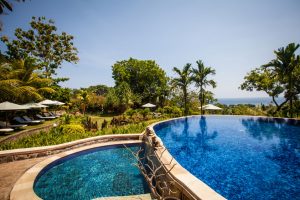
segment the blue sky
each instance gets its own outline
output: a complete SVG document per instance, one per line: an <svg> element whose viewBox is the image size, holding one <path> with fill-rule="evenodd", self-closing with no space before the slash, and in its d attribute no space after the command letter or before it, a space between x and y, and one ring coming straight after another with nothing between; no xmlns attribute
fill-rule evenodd
<svg viewBox="0 0 300 200"><path fill-rule="evenodd" d="M127 59L131 57L139 59L151 59L156 61L166 72L168 76L176 76L172 70L175 66L181 68L187 63L192 63L195 67L195 61L201 59L208 66L215 68L217 75L213 77L217 82L217 87L214 91L216 97L254 97L267 96L263 93L252 93L239 90L238 88L247 72L254 68L266 63L274 58L273 51L291 42L300 43L300 0L253 0L249 1L231 0L210 0L204 1L194 0L48 0L27 0L24 4L13 1L14 11L5 16L1 15L1 19L4 24L4 30L1 34L13 38L14 31L18 26L27 30L32 16L45 16L54 20L59 32L64 31L76 37L74 42L79 51L80 63L76 64L64 63L62 68L58 72L58 76L69 77L69 81L62 85L73 88L85 87L98 84L114 85L111 72L111 66L117 61ZM5 51L5 46L1 44L0 49Z"/></svg>

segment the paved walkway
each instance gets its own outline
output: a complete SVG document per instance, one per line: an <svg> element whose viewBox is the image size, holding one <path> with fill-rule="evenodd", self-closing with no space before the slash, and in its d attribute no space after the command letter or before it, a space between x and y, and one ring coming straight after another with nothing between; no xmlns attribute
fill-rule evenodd
<svg viewBox="0 0 300 200"><path fill-rule="evenodd" d="M12 189L15 183L23 173L37 163L47 158L48 157L43 157L41 158L29 159L17 161L6 163L0 164L0 199L3 200L9 200L9 196Z"/></svg>

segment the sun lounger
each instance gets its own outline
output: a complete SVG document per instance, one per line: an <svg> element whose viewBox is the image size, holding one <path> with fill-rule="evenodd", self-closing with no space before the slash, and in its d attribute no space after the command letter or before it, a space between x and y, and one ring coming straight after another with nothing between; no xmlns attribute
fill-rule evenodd
<svg viewBox="0 0 300 200"><path fill-rule="evenodd" d="M25 121L29 121L33 122L34 121L40 123L46 121L44 120L33 120L27 116L23 116L23 119L24 117Z"/></svg>
<svg viewBox="0 0 300 200"><path fill-rule="evenodd" d="M37 114L36 116L40 119L44 119L48 120L46 119L52 120L50 119L54 119L57 118L53 116L52 118L52 116L46 117L40 116L42 115Z"/></svg>
<svg viewBox="0 0 300 200"><path fill-rule="evenodd" d="M54 115L49 112L50 113L44 113L43 112L44 116L49 117L53 117L57 118L59 116Z"/></svg>
<svg viewBox="0 0 300 200"><path fill-rule="evenodd" d="M9 132L11 132L15 130L11 128L0 128L0 132L4 133Z"/></svg>
<svg viewBox="0 0 300 200"><path fill-rule="evenodd" d="M27 116L23 116L23 117L25 120L26 121L38 121L43 122L46 120L44 119L36 119L38 120L34 119L33 119Z"/></svg>
<svg viewBox="0 0 300 200"><path fill-rule="evenodd" d="M14 120L19 123L22 124L38 124L42 122L38 120L35 120L27 121L20 117L15 117Z"/></svg>
<svg viewBox="0 0 300 200"><path fill-rule="evenodd" d="M52 112L53 111L48 112L53 116L58 117L60 117L62 115Z"/></svg>
<svg viewBox="0 0 300 200"><path fill-rule="evenodd" d="M6 128L15 128L13 129L23 128L27 126L26 124L13 124L13 125L8 122L6 125L6 122L2 121L0 121L0 126Z"/></svg>

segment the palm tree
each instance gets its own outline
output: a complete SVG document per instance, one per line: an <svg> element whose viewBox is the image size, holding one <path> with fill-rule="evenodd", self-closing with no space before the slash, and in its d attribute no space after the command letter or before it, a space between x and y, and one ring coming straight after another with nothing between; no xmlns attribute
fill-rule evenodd
<svg viewBox="0 0 300 200"><path fill-rule="evenodd" d="M192 81L195 83L196 87L200 88L199 94L199 98L201 106L201 115L203 114L203 110L202 108L204 104L205 100L205 92L208 92L204 89L208 86L212 86L214 89L216 86L216 82L213 80L208 80L208 76L211 75L215 75L215 70L210 67L208 67L204 66L204 63L200 60L195 62L197 63L197 66L199 68L195 69L193 67L192 72Z"/></svg>
<svg viewBox="0 0 300 200"><path fill-rule="evenodd" d="M3 59L0 60L0 101L12 101L18 103L25 103L31 101L38 101L43 99L43 95L46 94L56 92L49 86L52 82L52 79L43 78L41 74L37 71L38 67L35 63L35 59L27 58L23 60L18 60L10 61Z"/></svg>
<svg viewBox="0 0 300 200"><path fill-rule="evenodd" d="M296 50L298 49L300 45L295 43L291 43L285 48L283 47L274 52L276 55L276 59L275 59L264 65L262 66L267 68L271 67L278 75L281 82L285 85L286 85L286 89L285 98L289 101L290 117L293 117L293 99L295 99L298 93L296 87L296 83L298 79L299 81L299 77L295 76L296 71L297 71L300 66L300 60L299 55L295 55Z"/></svg>
<svg viewBox="0 0 300 200"><path fill-rule="evenodd" d="M184 110L184 115L187 115L188 113L188 109L187 105L188 101L188 87L191 82L191 75L190 77L191 71L191 64L189 63L187 63L184 67L182 71L174 66L173 71L177 73L180 76L177 78L172 79L172 84L181 88L183 92Z"/></svg>

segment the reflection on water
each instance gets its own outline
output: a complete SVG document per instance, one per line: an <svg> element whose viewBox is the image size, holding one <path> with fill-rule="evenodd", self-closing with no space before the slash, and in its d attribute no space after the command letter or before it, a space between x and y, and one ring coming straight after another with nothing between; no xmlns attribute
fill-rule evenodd
<svg viewBox="0 0 300 200"><path fill-rule="evenodd" d="M267 139L265 140L270 140L274 138L278 138L279 142L271 145L271 150L269 154L266 154L266 158L267 158L276 163L280 168L280 173L288 175L298 179L300 178L300 173L292 173L299 170L300 162L300 141L299 132L291 130L291 126L297 128L299 123L298 121L292 120L279 119L267 118L249 118L247 119L242 119L242 123L245 127L249 135L254 138L260 140Z"/></svg>
<svg viewBox="0 0 300 200"><path fill-rule="evenodd" d="M228 116L204 116L200 117L193 117L175 120L170 122L160 124L154 127L156 132L170 152L179 163L194 175L225 197L229 199L282 199L284 200L300 198L300 127L299 122L291 120L264 118Z"/></svg>

